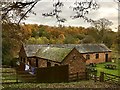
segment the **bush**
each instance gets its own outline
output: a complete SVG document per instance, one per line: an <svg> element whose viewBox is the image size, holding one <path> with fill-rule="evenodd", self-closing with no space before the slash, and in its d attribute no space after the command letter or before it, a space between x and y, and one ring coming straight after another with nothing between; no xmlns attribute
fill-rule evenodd
<svg viewBox="0 0 120 90"><path fill-rule="evenodd" d="M106 64L105 67L107 69L116 69L116 65L112 64Z"/></svg>
<svg viewBox="0 0 120 90"><path fill-rule="evenodd" d="M97 72L97 69L93 67L89 66L87 66L86 70L92 72Z"/></svg>
<svg viewBox="0 0 120 90"><path fill-rule="evenodd" d="M96 64L94 63L90 63L89 66L94 67L96 67Z"/></svg>

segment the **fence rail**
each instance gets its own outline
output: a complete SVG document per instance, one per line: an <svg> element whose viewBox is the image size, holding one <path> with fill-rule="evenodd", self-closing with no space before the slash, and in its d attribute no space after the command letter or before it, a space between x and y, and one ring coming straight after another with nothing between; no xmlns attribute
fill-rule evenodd
<svg viewBox="0 0 120 90"><path fill-rule="evenodd" d="M16 75L16 70L12 68L7 68L7 71L4 71L0 72L2 75L2 82L0 83L4 84L7 84L18 83L17 74ZM20 82L20 81L19 80L19 82Z"/></svg>
<svg viewBox="0 0 120 90"><path fill-rule="evenodd" d="M18 71L13 68L6 68L9 70L1 72L2 76L2 82L0 83L4 84L8 84L17 83L29 82L29 83L36 82L36 75L33 75L27 72L23 71ZM13 71L10 70L13 69Z"/></svg>
<svg viewBox="0 0 120 90"><path fill-rule="evenodd" d="M112 83L120 85L120 76L115 75L102 72L101 71L100 80L101 82L105 82Z"/></svg>
<svg viewBox="0 0 120 90"><path fill-rule="evenodd" d="M76 72L78 73L73 73L69 74L69 81L77 81L81 80L86 79L86 72L78 72L80 73Z"/></svg>

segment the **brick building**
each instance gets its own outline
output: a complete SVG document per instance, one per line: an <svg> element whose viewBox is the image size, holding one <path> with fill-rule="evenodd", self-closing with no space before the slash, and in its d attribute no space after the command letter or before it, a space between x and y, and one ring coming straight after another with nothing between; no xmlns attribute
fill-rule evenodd
<svg viewBox="0 0 120 90"><path fill-rule="evenodd" d="M29 63L29 65L40 68L43 67L47 67L59 65L69 65L69 73L84 72L85 72L86 64L94 63L98 63L107 62L111 61L111 50L107 48L104 44L53 44L49 45L45 44L46 45L23 45L20 51L19 55L20 61L22 61L24 63Z"/></svg>
<svg viewBox="0 0 120 90"><path fill-rule="evenodd" d="M112 52L106 45L102 44L62 44L58 45L58 44L53 45L52 43L51 47L55 47L70 48L76 48L79 52L80 53L83 55L86 60L86 64L95 63L112 62L111 61L111 52Z"/></svg>
<svg viewBox="0 0 120 90"><path fill-rule="evenodd" d="M68 48L52 47L48 46L34 45L26 45L22 46L22 47L19 54L20 60L22 62L28 64L28 62L30 66L36 67L40 68L45 67L57 66L64 65L69 65L69 73L85 72L86 66L86 60L79 52L76 48Z"/></svg>

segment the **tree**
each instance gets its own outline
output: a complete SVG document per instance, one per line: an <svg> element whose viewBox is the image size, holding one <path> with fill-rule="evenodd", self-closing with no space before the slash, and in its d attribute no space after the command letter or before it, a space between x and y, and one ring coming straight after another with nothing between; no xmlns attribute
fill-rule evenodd
<svg viewBox="0 0 120 90"><path fill-rule="evenodd" d="M58 0L58 2L53 4L53 8L54 8L52 12L48 13L44 13L41 15L49 17L47 16L55 16L55 17L57 20L59 26L61 26L61 23L63 23L67 20L64 18L60 17L59 13L63 13L62 12L61 8L65 5L61 2L59 1L61 0Z"/></svg>
<svg viewBox="0 0 120 90"><path fill-rule="evenodd" d="M88 22L93 22L93 20L88 18L86 15L89 14L90 10L94 9L93 10L100 8L99 7L99 5L93 0L89 0L91 1L86 0L86 1L81 2L83 1L77 1L75 2L73 7L72 8L72 9L75 13L75 15L70 17L74 18L72 19L81 18Z"/></svg>
<svg viewBox="0 0 120 90"><path fill-rule="evenodd" d="M113 36L107 35L106 34L103 40L105 42L103 42L108 48L112 48L111 47L114 42L114 39L111 37Z"/></svg>
<svg viewBox="0 0 120 90"><path fill-rule="evenodd" d="M119 24L118 29L116 40L117 46L118 54L120 54L120 26Z"/></svg>
<svg viewBox="0 0 120 90"><path fill-rule="evenodd" d="M91 24L99 31L99 34L101 38L101 43L103 43L103 41L104 37L108 30L110 30L109 27L109 25L110 27L113 23L107 19L103 18L100 19L95 21L94 20Z"/></svg>
<svg viewBox="0 0 120 90"><path fill-rule="evenodd" d="M32 37L27 40L26 41L27 44L35 44L36 43L36 39L33 37Z"/></svg>
<svg viewBox="0 0 120 90"><path fill-rule="evenodd" d="M27 18L27 14L31 12L35 14L35 13L31 11L32 9L39 0L33 0L35 1L32 0L28 2L27 0L26 1L20 2L14 1L4 2L0 2L0 3L2 7L2 19L1 17L2 21L7 22L18 23L18 25L21 21L22 20Z"/></svg>
<svg viewBox="0 0 120 90"><path fill-rule="evenodd" d="M2 21L13 22L13 18L14 19L18 19L17 20L14 20L14 23L16 23L16 21L17 21L18 25L21 21L21 20L25 19L29 16L26 15L29 13L37 14L32 11L32 10L36 4L40 1L42 0L25 0L20 2L14 1L12 1L8 3L9 2L2 2L0 3L2 7ZM96 9L98 5L94 0L90 0L90 1L87 0L83 2L82 1L80 2L76 2L77 4L75 5L80 5L75 7L74 6L73 11L77 10L76 14L78 14L77 16L81 17L81 15L83 19L87 20L86 18L88 17L84 16L89 13L88 9ZM57 20L59 23L60 25L60 22L65 22L66 20L65 18L61 18L59 15L60 12L63 12L59 9L65 5L59 0L56 2L58 3L54 3L53 5L54 9L53 12L42 14L45 16L55 16ZM87 6L87 7L84 6L88 5ZM82 13L84 14L79 14Z"/></svg>
<svg viewBox="0 0 120 90"><path fill-rule="evenodd" d="M76 44L80 43L80 40L77 38L73 36L69 35L67 36L66 37L64 41L65 44Z"/></svg>
<svg viewBox="0 0 120 90"><path fill-rule="evenodd" d="M83 39L82 38L81 43L95 43L95 40L92 36L88 35Z"/></svg>
<svg viewBox="0 0 120 90"><path fill-rule="evenodd" d="M21 30L17 30L18 26L16 24L8 23L3 23L2 26L3 27L2 30L2 58L3 62L1 63L6 64L4 63L9 64L10 60L15 56L17 55L17 52L19 48L20 43L22 43L20 42L24 40L23 39L22 35Z"/></svg>
<svg viewBox="0 0 120 90"><path fill-rule="evenodd" d="M92 27L90 27L86 29L87 31L87 35L89 35L93 37L96 43L100 43L101 41L100 42L101 36L100 38L99 32L96 28Z"/></svg>

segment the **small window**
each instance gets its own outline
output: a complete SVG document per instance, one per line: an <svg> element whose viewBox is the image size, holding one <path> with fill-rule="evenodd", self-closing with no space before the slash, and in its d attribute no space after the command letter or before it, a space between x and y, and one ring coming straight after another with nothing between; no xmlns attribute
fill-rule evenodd
<svg viewBox="0 0 120 90"><path fill-rule="evenodd" d="M49 62L47 62L47 67L51 67L51 63Z"/></svg>
<svg viewBox="0 0 120 90"><path fill-rule="evenodd" d="M88 53L86 56L87 61L89 58L90 60L90 55Z"/></svg>
<svg viewBox="0 0 120 90"><path fill-rule="evenodd" d="M99 54L96 54L96 59L100 58L99 57Z"/></svg>

